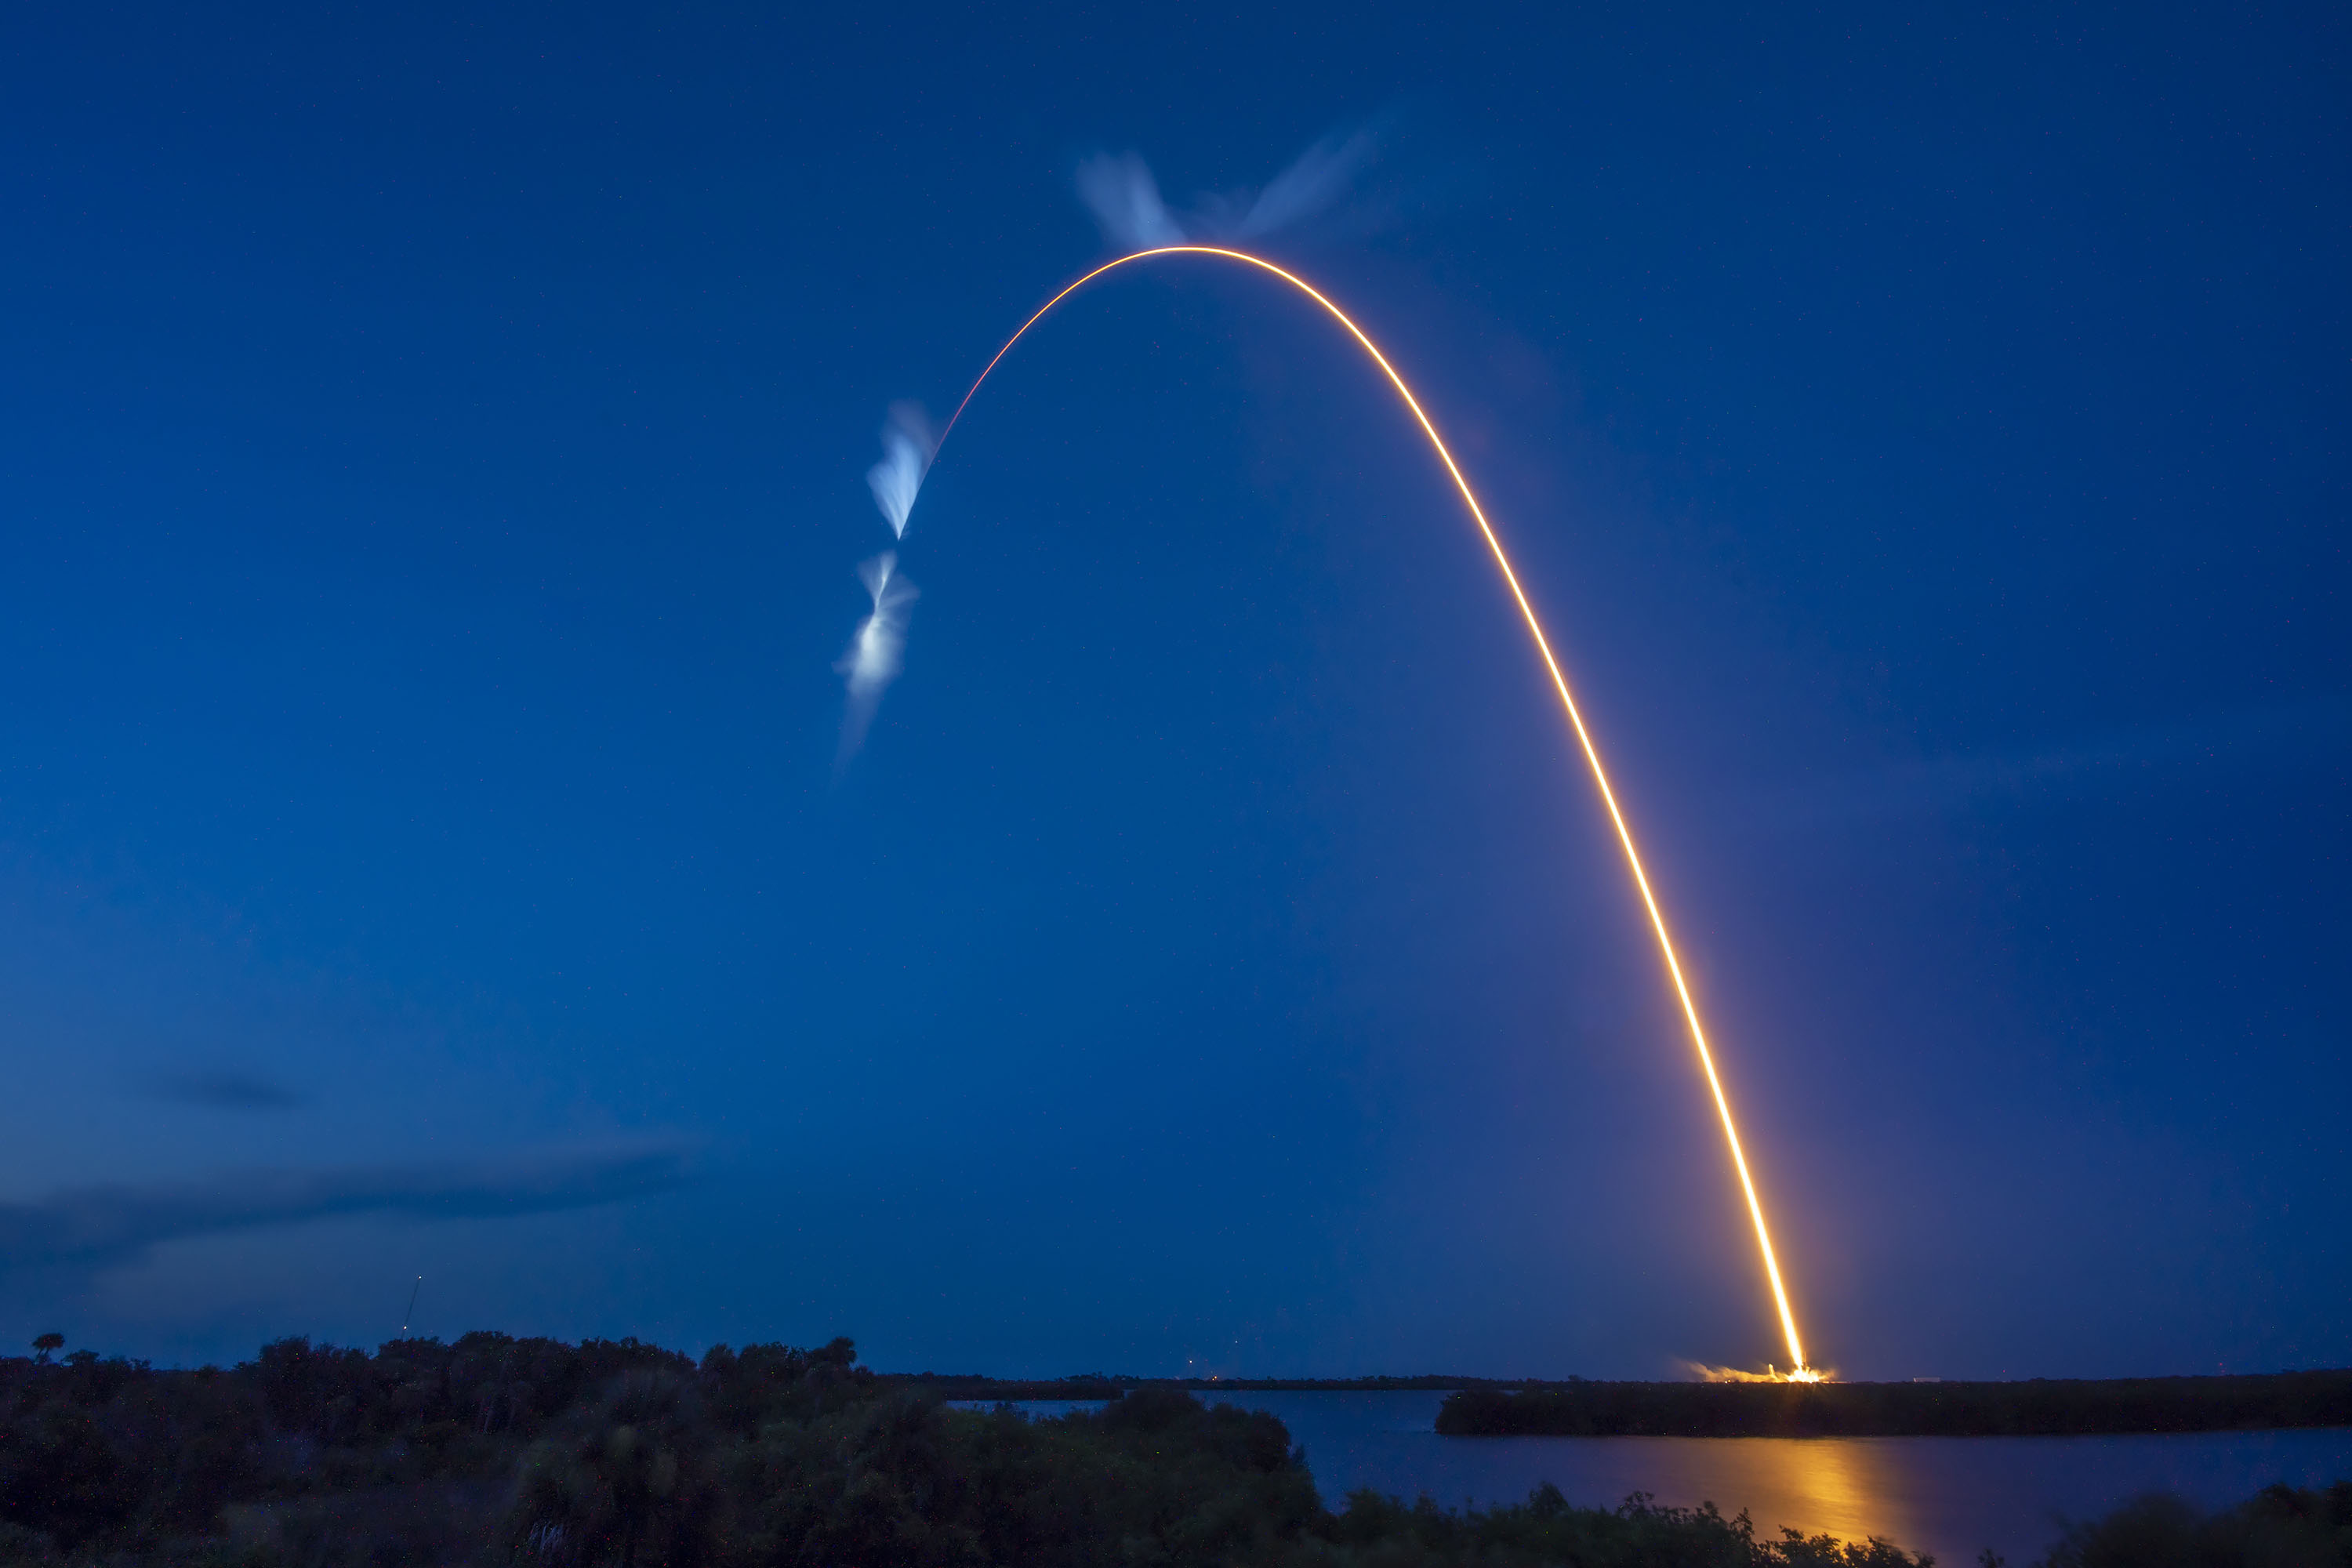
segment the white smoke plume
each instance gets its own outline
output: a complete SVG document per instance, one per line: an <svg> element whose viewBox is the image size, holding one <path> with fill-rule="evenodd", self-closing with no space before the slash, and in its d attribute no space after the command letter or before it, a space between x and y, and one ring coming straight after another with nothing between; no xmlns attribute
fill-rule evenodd
<svg viewBox="0 0 2352 1568"><path fill-rule="evenodd" d="M1170 210L1149 167L1138 153L1098 153L1082 161L1076 172L1077 188L1108 240L1129 250L1183 243L1188 237L1257 238L1295 227L1339 205L1380 152L1382 139L1375 127L1327 134L1259 191L1203 197L1181 219ZM874 605L835 668L845 677L848 696L839 760L845 763L860 749L883 695L901 670L908 610L918 593L897 574L898 555L890 551L859 567ZM921 408L911 403L893 404L882 435L884 457L866 476L876 501L896 540L902 540L940 440Z"/></svg>
<svg viewBox="0 0 2352 1568"><path fill-rule="evenodd" d="M859 625L849 648L834 668L845 678L847 701L839 759L845 763L859 750L885 690L901 670L909 605L919 595L916 587L898 574L896 552L887 552L862 563L857 570L872 598L872 613Z"/></svg>
<svg viewBox="0 0 2352 1568"><path fill-rule="evenodd" d="M893 403L882 436L885 456L866 476L878 507L897 537L903 539L912 508L939 443L922 406L910 402Z"/></svg>
<svg viewBox="0 0 2352 1568"><path fill-rule="evenodd" d="M1381 140L1370 126L1343 133L1332 132L1316 142L1260 191L1233 231L1240 237L1256 237L1294 227L1333 208L1348 195L1380 151Z"/></svg>
<svg viewBox="0 0 2352 1568"><path fill-rule="evenodd" d="M1181 216L1170 210L1148 165L1137 153L1096 154L1080 163L1076 180L1079 193L1108 239L1126 251L1183 243L1189 238L1258 238L1299 226L1340 205L1381 151L1383 138L1377 127L1366 126L1323 136L1258 192L1203 195Z"/></svg>
<svg viewBox="0 0 2352 1568"><path fill-rule="evenodd" d="M1107 239L1128 250L1182 243L1187 235L1165 206L1151 172L1137 153L1117 155L1099 153L1082 161L1076 178L1080 195L1092 211Z"/></svg>

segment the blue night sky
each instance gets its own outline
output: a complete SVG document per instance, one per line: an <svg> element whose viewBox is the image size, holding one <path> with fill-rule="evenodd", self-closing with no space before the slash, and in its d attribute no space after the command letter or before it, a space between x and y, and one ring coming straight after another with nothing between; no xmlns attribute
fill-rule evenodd
<svg viewBox="0 0 2352 1568"><path fill-rule="evenodd" d="M289 1331L368 1345L413 1327L735 1342L855 1335L870 1363L906 1371L1674 1375L1680 1363L1785 1361L1726 1154L1603 816L1477 539L1398 406L1330 325L1261 278L1190 258L1130 268L1073 300L1005 361L941 453L901 551L915 603L901 675L845 765L841 658L868 603L855 569L891 542L864 481L893 399L946 411L1028 310L1110 249L1076 189L1091 155L1139 153L1177 209L1234 205L1318 142L1370 148L1328 205L1262 241L1352 310L1421 388L1524 568L1621 785L1712 1024L1816 1360L1859 1376L2167 1373L2352 1363L2352 795L2346 537L2352 501L2352 23L2341 6L2236 8L1105 7L1097 10L73 5L13 12L0 91L0 1345L37 1333L170 1362L237 1358Z"/></svg>

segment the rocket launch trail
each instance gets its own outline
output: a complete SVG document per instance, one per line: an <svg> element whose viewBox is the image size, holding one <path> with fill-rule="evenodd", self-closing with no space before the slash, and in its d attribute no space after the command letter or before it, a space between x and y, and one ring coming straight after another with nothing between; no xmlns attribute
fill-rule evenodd
<svg viewBox="0 0 2352 1568"><path fill-rule="evenodd" d="M1318 306L1357 342L1386 378L1422 430L1456 489L1487 548L1547 672L1593 779L1644 910L1704 1074L1743 1194L1793 1369L1783 1376L1794 1381L1816 1381L1822 1375L1811 1368L1805 1356L1761 1203L1690 986L1682 970L1667 924L1600 755L1533 605L1478 499L1431 418L1401 374L1360 327L1323 293L1283 267L1246 252L1213 245L1177 244L1143 248L1103 264L1072 282L1046 301L1008 339L980 374L940 435L942 445L976 393L1015 343L1065 300L1094 279L1123 267L1166 257L1192 256L1222 259L1257 269L1290 286Z"/></svg>

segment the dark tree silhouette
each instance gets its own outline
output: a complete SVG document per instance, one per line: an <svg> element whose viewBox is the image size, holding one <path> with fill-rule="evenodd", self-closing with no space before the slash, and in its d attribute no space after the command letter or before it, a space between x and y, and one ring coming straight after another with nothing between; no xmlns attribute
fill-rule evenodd
<svg viewBox="0 0 2352 1568"><path fill-rule="evenodd" d="M58 1568L392 1568L412 1563L532 1564L539 1568L759 1568L786 1563L958 1568L1202 1563L1253 1568L1920 1568L1919 1560L1887 1543L1760 1536L1748 1519L1630 1499L1617 1509L1578 1508L1548 1486L1517 1507L1454 1510L1364 1492L1328 1510L1283 1423L1163 1384L1094 1379L1114 1396L1099 1409L1046 1420L944 1403L940 1378L881 1376L857 1364L855 1344L715 1346L698 1361L631 1339L572 1343L482 1331L452 1342L404 1337L370 1352L287 1338L236 1368L171 1372L38 1339L36 1356L0 1357L0 1562ZM1568 1384L1565 1402L1467 1400L1452 1413L1633 1423L1686 1417L1884 1421L1924 1406L1954 1422L2081 1420L2084 1412L2317 1410L2336 1384L2318 1380L2246 1386L2010 1385L1999 1399L1961 1386L1950 1399L1861 1384L1827 1405L1770 1389L1689 1395L1654 1385ZM2352 1485L2321 1494L2274 1489L2240 1510L2209 1518L2171 1503L2137 1504L2060 1542L2046 1568L2179 1563L2352 1563Z"/></svg>

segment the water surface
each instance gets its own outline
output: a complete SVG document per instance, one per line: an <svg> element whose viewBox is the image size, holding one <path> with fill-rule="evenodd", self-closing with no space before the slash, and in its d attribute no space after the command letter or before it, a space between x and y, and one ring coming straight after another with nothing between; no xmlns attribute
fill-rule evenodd
<svg viewBox="0 0 2352 1568"><path fill-rule="evenodd" d="M1335 1508L1360 1487L1411 1499L1425 1493L1444 1504L1517 1502L1547 1479L1579 1505L1613 1505L1638 1489L1666 1504L1691 1506L1712 1500L1728 1515L1746 1509L1764 1536L1786 1526L1852 1539L1879 1536L1959 1568L1990 1546L2020 1568L2045 1552L2064 1521L2093 1518L2143 1492L2169 1490L2208 1509L2233 1504L2276 1480L2308 1487L2352 1478L2352 1429L2114 1437L1707 1438L1439 1437L1433 1427L1442 1392L1204 1392L1202 1399L1275 1413L1304 1447L1321 1495ZM1029 1402L1020 1407L1042 1415L1098 1406L1098 1402Z"/></svg>

